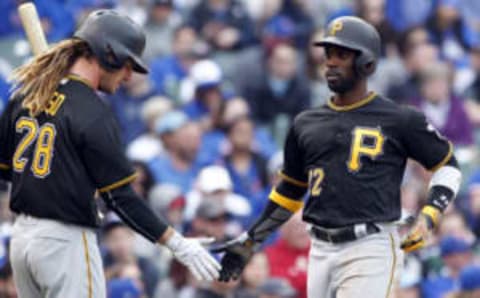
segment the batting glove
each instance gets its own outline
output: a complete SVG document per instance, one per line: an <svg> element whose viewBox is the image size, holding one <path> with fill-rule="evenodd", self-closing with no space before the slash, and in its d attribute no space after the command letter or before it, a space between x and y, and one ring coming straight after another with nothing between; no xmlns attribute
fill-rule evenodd
<svg viewBox="0 0 480 298"><path fill-rule="evenodd" d="M224 244L210 250L210 251L215 253L226 252L221 261L222 270L220 272L220 276L218 280L224 282L228 282L231 280L235 280L239 278L245 266L253 255L257 246L253 239L251 239L248 235L246 231L238 237Z"/></svg>
<svg viewBox="0 0 480 298"><path fill-rule="evenodd" d="M203 246L211 244L214 240L213 238L186 238L177 232L175 232L166 242L165 244L172 252L175 258L189 269L198 281L206 280L210 281L218 279L221 268L220 264L215 260Z"/></svg>
<svg viewBox="0 0 480 298"><path fill-rule="evenodd" d="M425 246L426 242L430 235L432 230L436 227L440 218L441 212L437 208L430 206L425 206L422 210L413 226L405 239L401 242L401 248L406 252L411 252L419 249Z"/></svg>

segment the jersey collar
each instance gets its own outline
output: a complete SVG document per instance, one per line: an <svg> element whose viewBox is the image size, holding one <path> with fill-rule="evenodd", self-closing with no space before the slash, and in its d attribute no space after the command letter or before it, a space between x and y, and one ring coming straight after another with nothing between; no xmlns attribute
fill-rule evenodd
<svg viewBox="0 0 480 298"><path fill-rule="evenodd" d="M94 89L91 84L90 82L83 78L75 74L69 74L67 77L67 79L77 81L89 87L90 88Z"/></svg>
<svg viewBox="0 0 480 298"><path fill-rule="evenodd" d="M336 111L349 111L360 107L365 105L371 101L375 98L377 94L374 92L370 92L368 96L365 98L359 101L349 105L341 106L336 105L333 103L332 98L329 98L327 105L332 109Z"/></svg>

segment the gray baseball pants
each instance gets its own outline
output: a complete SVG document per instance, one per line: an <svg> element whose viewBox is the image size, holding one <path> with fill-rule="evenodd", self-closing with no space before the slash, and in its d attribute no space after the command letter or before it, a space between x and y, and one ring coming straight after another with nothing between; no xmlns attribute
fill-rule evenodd
<svg viewBox="0 0 480 298"><path fill-rule="evenodd" d="M335 244L319 240L312 236L312 241L309 255L308 276L308 298L358 298L362 297L377 298L388 298L393 291L394 284L400 273L403 261L403 253L399 247L400 243L399 235L394 224L380 225L382 230L378 233L369 235L359 239L345 243Z"/></svg>
<svg viewBox="0 0 480 298"><path fill-rule="evenodd" d="M16 218L13 229L10 247L10 260L12 265L14 281L20 298L87 298L106 297L105 284L102 262L99 251L96 234L93 229L63 223L53 220L36 218L31 216L21 215Z"/></svg>

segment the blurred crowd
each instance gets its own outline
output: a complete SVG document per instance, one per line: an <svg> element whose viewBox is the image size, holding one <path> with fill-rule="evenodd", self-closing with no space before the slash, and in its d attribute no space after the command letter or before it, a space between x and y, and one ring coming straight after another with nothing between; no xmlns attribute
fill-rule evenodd
<svg viewBox="0 0 480 298"><path fill-rule="evenodd" d="M149 75L136 75L114 95L101 95L117 116L127 154L140 176L133 184L135 190L161 216L179 231L191 236L211 236L222 242L238 235L260 214L282 166L282 145L293 117L302 110L324 104L330 95L323 73L324 52L322 48L312 46L311 42L321 37L326 23L337 16L354 14L376 26L382 38L382 54L377 71L369 80L369 88L401 104L414 105L423 111L440 133L452 140L465 179L458 198L448 209L428 247L405 257L405 267L393 297L402 298L480 297L480 242L480 165L477 147L480 143L480 1L476 0L41 0L35 0L48 41L53 43L70 36L78 24L92 9L113 8L129 16L145 28L147 43L144 57L150 67ZM99 232L99 243L103 256L109 298L136 297L186 298L215 297L305 298L309 236L300 214L296 215L265 243L264 249L253 258L238 281L227 283L199 283L161 247L153 245L130 230L98 200L103 222ZM13 69L32 57L16 10L19 0L1 0L0 5L0 114L8 100L9 84L7 79ZM0 183L0 297L16 297L8 255L9 233L14 216L8 210L8 184ZM404 216L415 215L424 203L430 174L413 161L408 166L402 188L402 204Z"/></svg>

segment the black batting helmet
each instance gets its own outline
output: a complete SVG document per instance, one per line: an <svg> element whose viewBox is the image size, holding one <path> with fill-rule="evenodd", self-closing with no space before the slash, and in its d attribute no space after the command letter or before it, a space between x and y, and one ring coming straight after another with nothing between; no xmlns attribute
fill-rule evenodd
<svg viewBox="0 0 480 298"><path fill-rule="evenodd" d="M358 52L359 54L355 62L355 70L360 76L365 77L371 74L375 71L377 60L379 58L381 51L381 40L378 32L372 25L357 17L349 16L343 16L335 19L329 23L324 37L319 41L314 42L314 45L321 46L336 45Z"/></svg>
<svg viewBox="0 0 480 298"><path fill-rule="evenodd" d="M86 41L97 58L102 67L108 70L117 70L123 67L127 60L133 61L133 70L140 73L148 73L148 68L140 58L145 47L146 40L145 35L141 27L126 16L123 16L112 10L99 10L91 12L73 35L75 37Z"/></svg>

